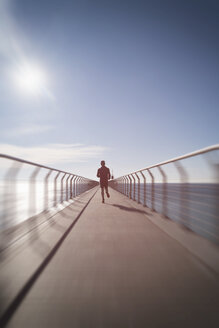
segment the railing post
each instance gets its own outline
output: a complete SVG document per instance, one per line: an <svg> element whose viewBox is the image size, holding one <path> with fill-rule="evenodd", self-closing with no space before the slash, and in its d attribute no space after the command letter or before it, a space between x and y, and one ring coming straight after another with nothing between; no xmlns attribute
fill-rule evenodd
<svg viewBox="0 0 219 328"><path fill-rule="evenodd" d="M144 182L144 191L143 202L143 206L146 207L146 178L142 171L140 171L141 174L143 178Z"/></svg>
<svg viewBox="0 0 219 328"><path fill-rule="evenodd" d="M151 202L153 212L155 210L154 205L154 199L155 201L154 192L154 177L150 170L148 169L147 169L149 173L149 174L151 177L152 182L151 183Z"/></svg>
<svg viewBox="0 0 219 328"><path fill-rule="evenodd" d="M51 176L52 170L49 170L49 171L45 177L44 180L44 211L47 211L48 209L48 181L50 174Z"/></svg>
<svg viewBox="0 0 219 328"><path fill-rule="evenodd" d="M66 180L66 201L68 201L68 181L71 175L72 174L69 174Z"/></svg>
<svg viewBox="0 0 219 328"><path fill-rule="evenodd" d="M75 181L76 192L76 196L78 196L78 192L79 186L78 185L79 177L78 175Z"/></svg>
<svg viewBox="0 0 219 328"><path fill-rule="evenodd" d="M125 194L126 182L126 180L124 176L122 177L123 181L123 186L122 193Z"/></svg>
<svg viewBox="0 0 219 328"><path fill-rule="evenodd" d="M78 195L82 194L81 193L81 177L79 177L78 182Z"/></svg>
<svg viewBox="0 0 219 328"><path fill-rule="evenodd" d="M81 195L83 192L83 177L81 177Z"/></svg>
<svg viewBox="0 0 219 328"><path fill-rule="evenodd" d="M122 194L124 194L125 186L125 179L123 175L122 180Z"/></svg>
<svg viewBox="0 0 219 328"><path fill-rule="evenodd" d="M57 180L61 172L58 172L54 179L54 206L57 206Z"/></svg>
<svg viewBox="0 0 219 328"><path fill-rule="evenodd" d="M126 180L124 176L123 177L123 194L125 195L126 184Z"/></svg>
<svg viewBox="0 0 219 328"><path fill-rule="evenodd" d="M123 193L123 177L121 177L120 180L120 185L119 192L122 193Z"/></svg>
<svg viewBox="0 0 219 328"><path fill-rule="evenodd" d="M136 176L138 180L138 203L140 203L140 179L137 173L135 173Z"/></svg>
<svg viewBox="0 0 219 328"><path fill-rule="evenodd" d="M205 159L210 166L212 170L213 176L212 176L215 182L215 191L214 193L215 195L213 204L214 210L213 212L216 218L219 220L219 160L216 158L212 157L214 158L205 157ZM217 236L218 242L219 244L219 233ZM218 160L218 163L217 161Z"/></svg>
<svg viewBox="0 0 219 328"><path fill-rule="evenodd" d="M126 182L126 180L124 176L122 177L123 181L123 188L122 193L125 194Z"/></svg>
<svg viewBox="0 0 219 328"><path fill-rule="evenodd" d="M70 180L70 199L73 199L73 192L72 187L73 189L72 182L72 181L74 177L74 176L73 174Z"/></svg>
<svg viewBox="0 0 219 328"><path fill-rule="evenodd" d="M61 193L60 202L63 203L63 182L64 178L66 175L66 173L64 173L63 177L61 179Z"/></svg>
<svg viewBox="0 0 219 328"><path fill-rule="evenodd" d="M73 179L73 196L75 199L76 195L76 184L77 176L75 175Z"/></svg>
<svg viewBox="0 0 219 328"><path fill-rule="evenodd" d="M29 214L28 216L30 217L35 214L36 214L36 180L35 182L36 177L39 172L41 168L40 167L36 167L30 177L29 186Z"/></svg>
<svg viewBox="0 0 219 328"><path fill-rule="evenodd" d="M159 166L157 167L161 174L163 179L162 188L162 213L164 217L167 217L167 177L163 169Z"/></svg>
<svg viewBox="0 0 219 328"><path fill-rule="evenodd" d="M81 176L80 178L80 194L82 194L82 182L83 178Z"/></svg>
<svg viewBox="0 0 219 328"><path fill-rule="evenodd" d="M78 177L77 180L77 197L80 193L80 177Z"/></svg>
<svg viewBox="0 0 219 328"><path fill-rule="evenodd" d="M121 183L121 178L118 179L117 191L122 192L120 191L121 185L120 187Z"/></svg>
<svg viewBox="0 0 219 328"><path fill-rule="evenodd" d="M125 176L126 182L126 196L129 197L129 180L127 176Z"/></svg>
<svg viewBox="0 0 219 328"><path fill-rule="evenodd" d="M131 174L132 179L133 177L134 183L133 195L133 199L135 202L136 198L136 180L133 174Z"/></svg>
<svg viewBox="0 0 219 328"><path fill-rule="evenodd" d="M127 181L125 176L123 176L123 194L126 195L126 187Z"/></svg>
<svg viewBox="0 0 219 328"><path fill-rule="evenodd" d="M76 198L77 195L77 182L78 176L76 176L74 180L74 194Z"/></svg>
<svg viewBox="0 0 219 328"><path fill-rule="evenodd" d="M187 191L187 187L186 185L188 181L188 175L186 171L183 167L181 163L179 161L175 161L174 163L179 173L181 182L180 189L180 219L183 221L186 221L187 225L188 228L189 226L188 220L189 216L188 201ZM185 217L185 220L184 219Z"/></svg>
<svg viewBox="0 0 219 328"><path fill-rule="evenodd" d="M84 191L84 180L82 176L81 179L81 195Z"/></svg>
<svg viewBox="0 0 219 328"><path fill-rule="evenodd" d="M76 196L80 195L79 194L79 181L80 177L78 176L76 180Z"/></svg>
<svg viewBox="0 0 219 328"><path fill-rule="evenodd" d="M128 176L130 183L129 194L129 198L132 199L132 180L129 174Z"/></svg>
<svg viewBox="0 0 219 328"><path fill-rule="evenodd" d="M5 176L4 177L4 194L3 199L4 197L3 208L3 219L2 217L3 222L1 224L3 229L4 229L8 228L8 224L7 220L9 219L10 221L15 218L15 217L17 213L17 182L16 178L23 163L13 162L11 166L7 171ZM8 242L7 237L4 233L1 240L0 249ZM12 238L10 237L12 236L8 235L8 239ZM13 207L11 203L11 202L13 202Z"/></svg>
<svg viewBox="0 0 219 328"><path fill-rule="evenodd" d="M83 192L83 179L81 176L80 181L80 194L84 193Z"/></svg>

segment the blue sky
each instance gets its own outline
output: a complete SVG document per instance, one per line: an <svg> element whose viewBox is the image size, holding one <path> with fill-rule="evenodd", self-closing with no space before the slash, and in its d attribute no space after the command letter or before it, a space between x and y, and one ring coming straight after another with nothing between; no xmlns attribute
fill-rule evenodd
<svg viewBox="0 0 219 328"><path fill-rule="evenodd" d="M46 0L42 1L18 0L0 0L0 112L1 116L0 147L2 152L67 170L93 178L99 165L100 160L105 159L108 166L113 169L116 176L195 150L218 143L219 95L219 1L184 0L180 1L159 0L141 1L68 1ZM20 89L15 80L15 75L22 75L25 65L33 65L43 73L42 87L35 93Z"/></svg>

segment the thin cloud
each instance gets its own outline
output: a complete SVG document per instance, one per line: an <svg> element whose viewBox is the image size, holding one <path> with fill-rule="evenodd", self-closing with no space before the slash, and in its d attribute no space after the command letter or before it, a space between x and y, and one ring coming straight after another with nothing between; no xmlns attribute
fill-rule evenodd
<svg viewBox="0 0 219 328"><path fill-rule="evenodd" d="M43 133L51 130L55 128L54 127L50 125L40 125L34 124L34 125L19 127L12 129L9 130L11 131L6 131L5 134L7 136L13 137L20 136L25 136L30 135Z"/></svg>
<svg viewBox="0 0 219 328"><path fill-rule="evenodd" d="M0 152L5 154L24 159L30 161L46 165L51 165L71 163L78 162L86 162L92 158L99 158L104 152L107 148L100 146L92 145L88 146L79 144L50 144L41 146L31 147L26 147L8 144L0 144Z"/></svg>

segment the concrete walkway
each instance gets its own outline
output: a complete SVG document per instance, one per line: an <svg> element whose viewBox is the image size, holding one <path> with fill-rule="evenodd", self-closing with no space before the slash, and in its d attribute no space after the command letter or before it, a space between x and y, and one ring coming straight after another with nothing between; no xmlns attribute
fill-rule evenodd
<svg viewBox="0 0 219 328"><path fill-rule="evenodd" d="M150 211L142 206L134 207L132 201L110 188L111 197L102 205L99 189L56 253L36 281L14 314L6 327L23 328L27 327L46 328L51 327L96 328L131 327L135 328L172 327L219 327L219 292L218 276L181 245L149 220Z"/></svg>

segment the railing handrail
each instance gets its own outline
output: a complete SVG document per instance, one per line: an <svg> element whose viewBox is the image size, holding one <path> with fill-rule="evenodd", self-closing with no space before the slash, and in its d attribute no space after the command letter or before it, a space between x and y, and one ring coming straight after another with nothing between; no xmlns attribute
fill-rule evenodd
<svg viewBox="0 0 219 328"><path fill-rule="evenodd" d="M167 164L175 162L179 160L181 160L192 157L198 155L202 154L215 150L219 150L219 144L214 145L210 146L209 146L193 152L177 157L174 158L166 161L161 162L157 164L152 165L142 169L132 172L115 179L116 180L120 178L125 177L125 176L137 173L150 169Z"/></svg>
<svg viewBox="0 0 219 328"><path fill-rule="evenodd" d="M82 176L61 170L53 168L37 163L29 161L19 158L4 154L1 154L0 152L0 158L4 158L16 161L27 164L35 166L46 169L62 173L73 175L83 178L87 180L91 180Z"/></svg>

